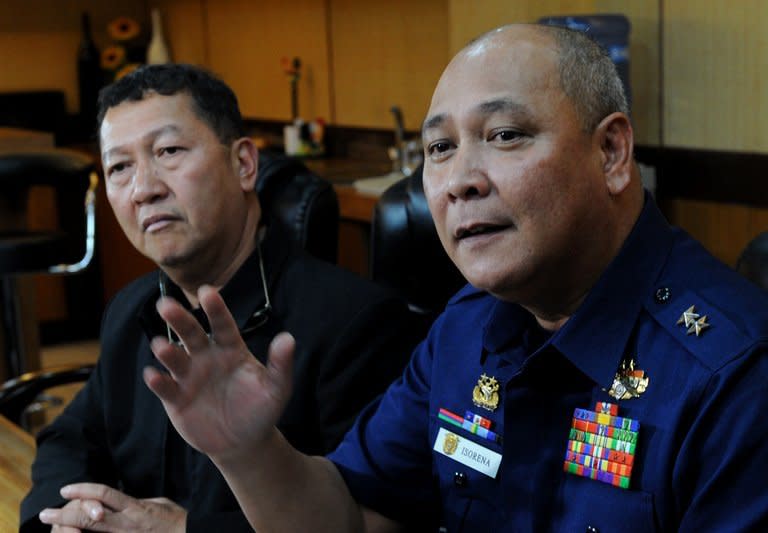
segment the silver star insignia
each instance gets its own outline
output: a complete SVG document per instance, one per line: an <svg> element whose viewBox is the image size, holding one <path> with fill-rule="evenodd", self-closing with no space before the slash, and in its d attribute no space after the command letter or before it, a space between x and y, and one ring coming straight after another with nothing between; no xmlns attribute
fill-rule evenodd
<svg viewBox="0 0 768 533"><path fill-rule="evenodd" d="M695 305L691 305L686 311L684 311L676 323L678 325L684 324L686 328L691 328L692 326L700 316L698 313L695 313ZM688 334L692 331L689 329Z"/></svg>
<svg viewBox="0 0 768 533"><path fill-rule="evenodd" d="M698 337L702 331L710 327L710 324L706 323L707 315L704 316L693 322L687 330L687 334L689 335L693 333Z"/></svg>

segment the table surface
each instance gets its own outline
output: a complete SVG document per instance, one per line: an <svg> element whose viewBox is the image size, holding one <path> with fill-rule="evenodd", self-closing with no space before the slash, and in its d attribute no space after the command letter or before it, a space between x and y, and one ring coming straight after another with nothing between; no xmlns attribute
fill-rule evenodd
<svg viewBox="0 0 768 533"><path fill-rule="evenodd" d="M19 527L19 504L31 487L30 469L35 453L35 443L33 437L0 415L0 531L17 531Z"/></svg>

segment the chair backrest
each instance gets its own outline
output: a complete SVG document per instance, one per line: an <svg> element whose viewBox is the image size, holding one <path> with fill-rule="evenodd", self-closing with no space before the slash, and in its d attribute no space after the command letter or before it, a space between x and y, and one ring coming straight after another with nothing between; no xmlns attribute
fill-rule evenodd
<svg viewBox="0 0 768 533"><path fill-rule="evenodd" d="M317 257L336 264L337 255L339 224L339 208L337 196L331 184L310 171L299 159L266 153L259 153L259 176L256 188L262 207L263 217L270 223L278 223L287 229L295 244Z"/></svg>
<svg viewBox="0 0 768 533"><path fill-rule="evenodd" d="M768 290L768 231L760 234L751 241L747 245L740 255L737 262L736 269L743 275L759 286Z"/></svg>
<svg viewBox="0 0 768 533"><path fill-rule="evenodd" d="M56 274L69 274L81 271L90 263L94 253L95 213L95 189L98 182L93 159L77 151L52 148L48 149L0 153L0 213L2 217L0 237L0 332L2 359L0 363L0 375L17 376L29 368L35 369L39 364L39 347L36 317L19 284L18 275L45 272ZM41 186L54 189L58 215L58 228L49 230L31 230L27 224L27 206L28 194L32 188Z"/></svg>
<svg viewBox="0 0 768 533"><path fill-rule="evenodd" d="M21 225L12 228L4 227L0 236L0 275L41 271L48 271L56 273L73 273L87 266L93 254L95 214L95 188L98 182L93 159L78 151L57 148L45 150L33 150L9 153L0 153L0 193L8 204L3 207L23 215ZM31 188L41 186L55 189L59 214L59 230L33 231L26 228L26 209L27 195Z"/></svg>
<svg viewBox="0 0 768 533"><path fill-rule="evenodd" d="M433 317L441 312L447 301L466 281L446 253L439 240L427 203L422 184L422 168L420 165L410 177L403 178L385 191L375 207L372 224L370 254L370 276L372 280L396 290L406 299L413 310Z"/></svg>

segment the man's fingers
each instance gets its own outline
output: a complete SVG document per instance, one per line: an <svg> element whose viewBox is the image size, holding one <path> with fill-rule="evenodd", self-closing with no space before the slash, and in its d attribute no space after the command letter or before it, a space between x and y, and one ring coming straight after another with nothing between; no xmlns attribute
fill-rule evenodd
<svg viewBox="0 0 768 533"><path fill-rule="evenodd" d="M64 498L69 499L94 500L113 510L121 511L136 500L117 490L105 485L96 483L76 483L62 487L60 493Z"/></svg>
<svg viewBox="0 0 768 533"><path fill-rule="evenodd" d="M85 501L78 499L74 499L60 509L45 509L39 513L39 518L41 522L54 526L53 531L81 531L82 529L97 530L99 522L104 518L104 510L98 502L94 501Z"/></svg>
<svg viewBox="0 0 768 533"><path fill-rule="evenodd" d="M191 361L189 356L183 348L171 343L165 337L155 337L151 342L150 348L157 358L175 378L184 377L187 373L190 367Z"/></svg>
<svg viewBox="0 0 768 533"><path fill-rule="evenodd" d="M176 334L188 353L205 348L208 345L209 341L206 333L194 316L175 300L169 297L161 297L156 304L156 309L161 317Z"/></svg>
<svg viewBox="0 0 768 533"><path fill-rule="evenodd" d="M83 500L83 508L90 518L97 521L103 519L105 512L104 506L100 502L92 500Z"/></svg>
<svg viewBox="0 0 768 533"><path fill-rule="evenodd" d="M82 533L82 530L78 528L66 526L61 526L55 525L51 528L52 533Z"/></svg>
<svg viewBox="0 0 768 533"><path fill-rule="evenodd" d="M277 335L270 344L266 369L273 381L277 383L280 389L286 391L291 391L292 378L293 356L295 348L295 340L291 334L284 332Z"/></svg>
<svg viewBox="0 0 768 533"><path fill-rule="evenodd" d="M159 371L153 367L145 367L143 371L143 379L148 388L156 395L157 395L164 404L173 404L177 403L180 396L180 390L178 385L172 377Z"/></svg>
<svg viewBox="0 0 768 533"><path fill-rule="evenodd" d="M217 290L211 286L203 285L198 289L198 300L208 319L210 325L213 338L216 343L223 346L233 346L242 342L239 330L237 324L222 298Z"/></svg>

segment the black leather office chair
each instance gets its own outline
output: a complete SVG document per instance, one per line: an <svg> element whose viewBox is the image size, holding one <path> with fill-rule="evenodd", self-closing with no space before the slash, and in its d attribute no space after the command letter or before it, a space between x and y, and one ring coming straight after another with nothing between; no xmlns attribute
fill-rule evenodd
<svg viewBox="0 0 768 533"><path fill-rule="evenodd" d="M4 349L7 371L10 376L18 376L24 371L27 358L19 316L20 300L16 289L18 276L35 273L70 274L83 270L93 258L95 226L95 191L98 181L93 160L82 153L60 149L51 149L0 154L0 188L5 202L2 208L5 217L0 235L0 274L3 295L2 324L6 339ZM55 190L60 206L70 200L82 206L84 201L84 215L71 226L63 220L61 230L31 231L26 227L26 207L29 190L33 187L48 187Z"/></svg>
<svg viewBox="0 0 768 533"><path fill-rule="evenodd" d="M763 232L749 242L738 258L736 269L743 275L762 288L768 290L768 232Z"/></svg>
<svg viewBox="0 0 768 533"><path fill-rule="evenodd" d="M443 309L447 301L466 281L447 255L439 240L427 203L422 184L422 168L420 165L410 177L403 178L385 191L375 207L372 225L370 251L370 278L376 282L396 290L406 299L412 311L426 318L426 323L430 323Z"/></svg>
<svg viewBox="0 0 768 533"><path fill-rule="evenodd" d="M21 299L17 289L20 276L37 273L72 274L84 270L93 258L95 235L95 189L98 183L93 159L79 152L61 149L0 153L0 190L3 196L3 228L0 232L0 292L2 296L2 322L4 366L7 374L12 377L0 390L0 412L16 423L21 423L20 404L28 405L37 395L38 391L68 379L69 373L64 373L55 379L49 378L34 380L35 386L28 386L36 372L26 373L28 360L36 357L37 342L27 344L21 310ZM27 229L26 214L28 195L32 187L47 187L55 190L59 206L64 210L66 202L75 202L83 214L74 221L62 220L60 230L34 231Z"/></svg>
<svg viewBox="0 0 768 533"><path fill-rule="evenodd" d="M262 203L263 215L271 224L281 224L287 229L287 233L294 243L304 248L317 257L336 263L339 219L339 209L337 197L331 184L310 171L300 160L279 155L259 154L259 179L256 189ZM24 413L31 407L37 407L39 395L48 389L63 384L87 380L94 365L81 366L68 366L27 373L5 383L0 389L0 413L25 429L29 429Z"/></svg>
<svg viewBox="0 0 768 533"><path fill-rule="evenodd" d="M299 159L261 152L259 156L259 178L257 182L257 190L265 219L272 223L278 222L288 229L288 233L295 243L317 257L332 263L337 263L338 234L339 230L339 208L337 196L331 184L310 171Z"/></svg>

